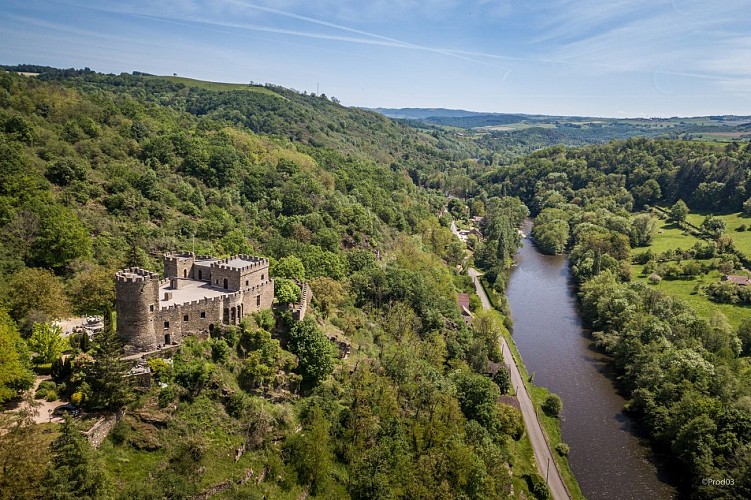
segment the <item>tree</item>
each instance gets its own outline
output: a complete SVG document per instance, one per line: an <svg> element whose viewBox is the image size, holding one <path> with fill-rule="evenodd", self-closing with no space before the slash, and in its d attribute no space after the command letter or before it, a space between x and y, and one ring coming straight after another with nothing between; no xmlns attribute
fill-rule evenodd
<svg viewBox="0 0 751 500"><path fill-rule="evenodd" d="M0 442L0 498L6 498L31 499L40 497L39 486L45 474L49 460L45 435L40 431L33 419L36 410L29 410L24 408L33 408L30 395L21 410L17 412L0 412L0 429L4 429Z"/></svg>
<svg viewBox="0 0 751 500"><path fill-rule="evenodd" d="M670 209L670 219L677 224L681 224L684 222L689 211L687 206L684 201L679 199Z"/></svg>
<svg viewBox="0 0 751 500"><path fill-rule="evenodd" d="M297 473L299 482L304 485L309 485L314 495L325 492L333 469L334 457L332 449L330 432L331 424L319 405L315 404L307 412L302 432L296 434L287 441L286 446L290 453L290 461Z"/></svg>
<svg viewBox="0 0 751 500"><path fill-rule="evenodd" d="M277 278L274 280L275 290L275 297L280 304L287 304L299 302L301 297L301 290L299 286L291 280L284 278Z"/></svg>
<svg viewBox="0 0 751 500"><path fill-rule="evenodd" d="M122 345L114 330L111 309L105 310L104 329L95 339L94 346L92 353L94 361L85 365L84 372L84 378L90 390L85 399L86 405L93 409L101 409L118 410L122 408L129 402L131 394L130 379L126 377L127 367L121 359L122 353Z"/></svg>
<svg viewBox="0 0 751 500"><path fill-rule="evenodd" d="M53 456L52 462L44 478L42 487L45 497L56 500L93 499L105 498L112 493L112 486L103 466L97 454L78 430L70 417L67 417L61 427L60 434L50 445Z"/></svg>
<svg viewBox="0 0 751 500"><path fill-rule="evenodd" d="M288 256L280 259L273 264L270 270L271 275L278 278L296 279L302 281L305 279L305 268L301 259L295 256Z"/></svg>
<svg viewBox="0 0 751 500"><path fill-rule="evenodd" d="M751 318L747 318L743 320L738 328L737 335L741 341L742 345L742 355L751 355Z"/></svg>
<svg viewBox="0 0 751 500"><path fill-rule="evenodd" d="M75 311L81 314L92 314L96 315L103 314L107 307L111 307L114 303L115 299L115 290L113 276L114 272L103 266L91 266L75 275L68 284L68 289Z"/></svg>
<svg viewBox="0 0 751 500"><path fill-rule="evenodd" d="M318 305L323 316L327 317L330 311L334 308L338 307L346 297L345 289L344 285L340 282L327 277L316 277L309 282L313 292L313 299Z"/></svg>
<svg viewBox="0 0 751 500"><path fill-rule="evenodd" d="M307 317L302 321L296 323L290 330L288 349L299 358L298 367L303 378L303 383L308 386L315 386L326 378L333 372L334 364L334 348L332 344L311 318Z"/></svg>
<svg viewBox="0 0 751 500"><path fill-rule="evenodd" d="M701 229L711 236L718 237L724 232L726 228L726 224L724 220L718 217L710 216L706 216L703 221L701 225Z"/></svg>
<svg viewBox="0 0 751 500"><path fill-rule="evenodd" d="M657 229L657 220L649 214L640 214L633 218L631 229L631 242L633 246L648 246L651 242L654 235Z"/></svg>
<svg viewBox="0 0 751 500"><path fill-rule="evenodd" d="M542 405L542 408L545 413L550 416L557 417L559 416L562 410L562 402L559 396L555 394L550 394L545 400Z"/></svg>
<svg viewBox="0 0 751 500"><path fill-rule="evenodd" d="M489 359L496 362L501 361L501 352L499 344L499 338L502 326L502 318L499 317L498 313L492 310L482 311L477 312L472 322L477 339L482 341L488 353Z"/></svg>
<svg viewBox="0 0 751 500"><path fill-rule="evenodd" d="M509 371L505 366L501 366L498 370L493 377L493 381L498 385L501 392L501 394L509 394L512 389L512 381L511 376Z"/></svg>
<svg viewBox="0 0 751 500"><path fill-rule="evenodd" d="M91 252L91 242L88 231L73 211L63 206L51 204L47 204L34 209L39 218L39 232L33 244L30 259L30 265L60 270L76 259L89 256Z"/></svg>
<svg viewBox="0 0 751 500"><path fill-rule="evenodd" d="M749 198L743 203L742 208L743 216L746 217L751 217L751 198Z"/></svg>
<svg viewBox="0 0 751 500"><path fill-rule="evenodd" d="M24 341L20 336L12 321L4 311L0 308L0 403L16 396L20 390L31 388L35 378L33 373L30 369L28 351Z"/></svg>
<svg viewBox="0 0 751 500"><path fill-rule="evenodd" d="M28 343L30 348L35 354L34 361L38 364L51 363L59 358L68 345L62 337L62 331L60 327L46 323L36 323L33 327L33 331Z"/></svg>
<svg viewBox="0 0 751 500"><path fill-rule="evenodd" d="M38 311L50 318L61 318L67 316L70 310L69 304L60 280L50 272L43 269L25 268L12 276L8 282L8 306L11 317L17 321L21 321L34 311Z"/></svg>
<svg viewBox="0 0 751 500"><path fill-rule="evenodd" d="M498 401L500 397L500 389L490 378L468 371L457 372L453 377L462 411L467 418L476 420L491 432L497 431L500 424L498 409Z"/></svg>

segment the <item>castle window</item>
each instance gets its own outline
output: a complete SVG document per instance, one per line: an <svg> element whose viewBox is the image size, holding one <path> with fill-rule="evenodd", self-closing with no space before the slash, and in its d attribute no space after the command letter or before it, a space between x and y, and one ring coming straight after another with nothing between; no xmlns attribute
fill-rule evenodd
<svg viewBox="0 0 751 500"><path fill-rule="evenodd" d="M164 321L164 329L169 328L170 324L169 321Z"/></svg>
<svg viewBox="0 0 751 500"><path fill-rule="evenodd" d="M183 321L185 322L189 321L189 315L184 315L183 317Z"/></svg>
<svg viewBox="0 0 751 500"><path fill-rule="evenodd" d="M186 278L187 278L187 269L184 269L183 272L183 277Z"/></svg>
<svg viewBox="0 0 751 500"><path fill-rule="evenodd" d="M202 311L200 314L200 318L204 319L206 318L206 314L205 311Z"/></svg>
<svg viewBox="0 0 751 500"><path fill-rule="evenodd" d="M261 281L263 281L265 276L264 274L261 274L261 278L260 276Z"/></svg>
<svg viewBox="0 0 751 500"><path fill-rule="evenodd" d="M261 303L261 295L258 295L257 298L256 303L257 301L257 306L260 307Z"/></svg>
<svg viewBox="0 0 751 500"><path fill-rule="evenodd" d="M226 278L224 278L223 284L223 288L226 289L228 289L228 279Z"/></svg>
<svg viewBox="0 0 751 500"><path fill-rule="evenodd" d="M248 286L249 286L249 280L246 280L245 285Z"/></svg>
<svg viewBox="0 0 751 500"><path fill-rule="evenodd" d="M150 304L149 308L150 312L154 312L154 304Z"/></svg>
<svg viewBox="0 0 751 500"><path fill-rule="evenodd" d="M198 272L198 279L201 280L202 280L202 270L199 269Z"/></svg>

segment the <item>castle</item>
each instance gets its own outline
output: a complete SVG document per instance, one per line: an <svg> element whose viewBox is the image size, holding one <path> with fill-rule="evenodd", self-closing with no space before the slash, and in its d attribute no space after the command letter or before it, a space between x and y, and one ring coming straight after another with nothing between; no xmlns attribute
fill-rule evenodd
<svg viewBox="0 0 751 500"><path fill-rule="evenodd" d="M161 280L158 274L141 268L130 268L116 272L116 295L117 335L124 341L127 354L157 350L161 347L181 343L183 336L211 331L223 325L237 325L245 315L258 311L271 308L274 297L274 282L269 276L269 261L262 258L240 255L222 259L188 253L171 253L164 256L165 279Z"/></svg>

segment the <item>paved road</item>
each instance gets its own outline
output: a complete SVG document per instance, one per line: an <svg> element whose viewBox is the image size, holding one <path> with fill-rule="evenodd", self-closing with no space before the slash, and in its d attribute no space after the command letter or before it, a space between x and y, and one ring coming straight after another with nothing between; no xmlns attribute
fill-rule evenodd
<svg viewBox="0 0 751 500"><path fill-rule="evenodd" d="M502 351L504 361L510 368L512 382L516 390L517 398L520 404L523 419L541 475L545 478L554 499L569 499L570 497L561 477L549 446L536 414L534 406L522 379L521 374L508 346L505 338L501 337ZM478 278L479 273L475 269L470 267L467 272L472 278L484 309L490 309L491 305L483 287Z"/></svg>

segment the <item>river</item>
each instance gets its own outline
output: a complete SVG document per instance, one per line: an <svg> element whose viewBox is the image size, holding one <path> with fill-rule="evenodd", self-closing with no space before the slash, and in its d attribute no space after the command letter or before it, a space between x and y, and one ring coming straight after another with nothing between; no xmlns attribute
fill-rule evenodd
<svg viewBox="0 0 751 500"><path fill-rule="evenodd" d="M607 358L594 349L588 332L584 330L566 256L543 256L528 239L524 239L524 246L516 256L517 265L512 269L506 293L514 322L513 337L528 371L535 374L533 383L547 388L559 395L563 402L562 438L570 447L569 462L584 495L590 499L664 499L676 497L676 490L661 479L647 442L638 435L638 428L633 420L623 412L624 399L616 392L612 381L608 376ZM530 234L531 220L524 223L523 233Z"/></svg>

